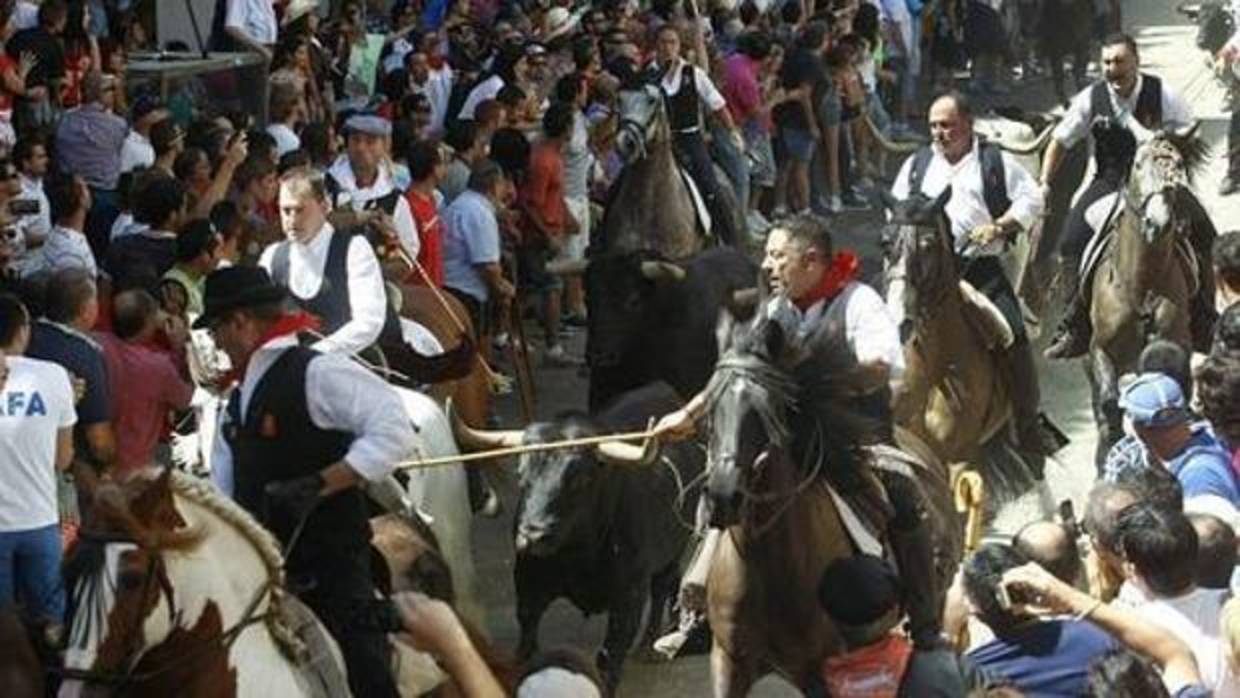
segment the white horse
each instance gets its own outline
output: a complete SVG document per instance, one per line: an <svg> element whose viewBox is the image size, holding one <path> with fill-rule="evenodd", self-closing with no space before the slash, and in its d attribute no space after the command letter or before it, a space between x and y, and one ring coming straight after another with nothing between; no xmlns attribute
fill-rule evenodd
<svg viewBox="0 0 1240 698"><path fill-rule="evenodd" d="M277 541L239 506L206 481L169 469L156 476L137 476L123 485L102 485L92 515L93 529L86 531L67 567L74 610L65 660L67 679L62 685L59 698L75 698L100 685L121 696L209 695L242 698L349 696L343 662L338 647L318 621L283 590L283 562ZM416 696L434 688L445 678L430 658L396 642L394 664L402 695Z"/></svg>

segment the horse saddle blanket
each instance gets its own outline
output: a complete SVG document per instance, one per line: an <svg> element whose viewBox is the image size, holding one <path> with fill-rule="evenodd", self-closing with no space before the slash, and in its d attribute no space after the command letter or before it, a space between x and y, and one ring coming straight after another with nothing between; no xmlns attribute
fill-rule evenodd
<svg viewBox="0 0 1240 698"><path fill-rule="evenodd" d="M1004 350L1011 346L1016 339L1013 329L997 306L984 294L963 279L959 283L960 292L965 302L965 319L981 336L987 348L991 350Z"/></svg>
<svg viewBox="0 0 1240 698"><path fill-rule="evenodd" d="M685 168L677 164L677 170L688 189L698 218L702 226L703 234L709 236L712 231L712 218L706 206L705 201L695 181Z"/></svg>

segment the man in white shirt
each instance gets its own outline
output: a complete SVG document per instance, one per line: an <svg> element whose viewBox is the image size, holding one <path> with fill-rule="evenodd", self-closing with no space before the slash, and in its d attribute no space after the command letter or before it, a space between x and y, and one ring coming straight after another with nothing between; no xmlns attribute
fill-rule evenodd
<svg viewBox="0 0 1240 698"><path fill-rule="evenodd" d="M287 289L296 303L320 319L324 336L311 346L318 352L348 355L360 355L374 347L380 349L394 373L392 381L409 387L462 377L472 369L474 346L466 340L450 351L427 358L403 340L399 317L388 303L386 289L379 262L366 238L349 230L336 230L327 219L329 206L323 177L307 169L296 169L285 174L281 181L279 204L282 225L288 240L268 246L258 262L270 273L275 285Z"/></svg>
<svg viewBox="0 0 1240 698"><path fill-rule="evenodd" d="M44 179L48 170L49 158L45 142L36 135L24 135L15 142L12 154L14 164L17 166L21 191L18 200L30 209L20 213L15 227L22 232L27 250L32 250L44 243L51 228L50 207L47 197L44 192Z"/></svg>
<svg viewBox="0 0 1240 698"><path fill-rule="evenodd" d="M30 337L30 315L17 297L5 293L0 296L0 461L4 466L0 476L0 607L12 605L20 598L30 616L53 630L64 623L65 599L60 573L61 553L57 491L57 471L67 469L73 458L73 426L77 420L73 388L67 371L57 364L22 357Z"/></svg>
<svg viewBox="0 0 1240 698"><path fill-rule="evenodd" d="M213 446L213 481L264 524L287 548L295 535L300 535L288 554L285 570L290 589L317 614L337 641L345 660L352 695L396 698L397 692L388 668L386 638L381 629L363 623L375 596L369 568L370 532L367 507L360 485L383 481L395 465L409 456L416 438L399 396L384 382L347 358L299 346L296 334L307 325L283 309L284 291L273 283L263 268L231 267L213 272L206 280L204 311L193 328L206 329L234 366L243 368L240 385L232 392Z"/></svg>
<svg viewBox="0 0 1240 698"><path fill-rule="evenodd" d="M444 132L448 105L454 82L454 75L451 67L440 59L438 68L432 66L428 46L433 50L436 34L429 34L423 38L419 47L408 54L405 59L405 65L409 78L410 92L414 94L425 94L431 106L430 134L434 137L441 137Z"/></svg>
<svg viewBox="0 0 1240 698"><path fill-rule="evenodd" d="M326 177L327 191L333 208L360 211L379 211L390 217L400 246L410 259L417 259L420 245L415 221L404 193L395 185L388 150L391 133L391 123L382 117L358 113L345 121L346 153L338 158L328 170Z"/></svg>
<svg viewBox="0 0 1240 698"><path fill-rule="evenodd" d="M139 168L148 168L155 163L155 152L150 140L150 133L153 126L169 117L169 113L155 95L142 95L136 99L130 110L130 119L131 129L122 147L120 172L123 174Z"/></svg>
<svg viewBox="0 0 1240 698"><path fill-rule="evenodd" d="M1076 146L1097 130L1094 140L1095 177L1076 201L1065 222L1058 244L1059 267L1069 287L1072 305L1055 337L1045 353L1049 359L1066 359L1082 355L1089 348L1088 305L1083 300L1078 278L1081 258L1095 230L1086 220L1086 211L1120 188L1131 167L1137 145L1161 129L1182 129L1192 124L1193 116L1187 103L1167 84L1154 75L1142 72L1135 39L1123 33L1106 38L1101 49L1103 78L1073 97L1064 117L1055 128L1042 163L1040 186L1047 191L1068 150ZM1110 203L1101 205L1109 210Z"/></svg>
<svg viewBox="0 0 1240 698"><path fill-rule="evenodd" d="M224 9L223 30L233 40L239 43L246 49L260 54L269 62L272 57L272 50L278 39L278 25L272 0L226 0Z"/></svg>
<svg viewBox="0 0 1240 698"><path fill-rule="evenodd" d="M666 24L658 32L655 72L665 99L668 119L673 135L673 146L678 161L697 185L711 218L713 232L724 244L739 244L738 232L735 228L732 211L726 210L719 191L721 185L715 177L714 168L703 134L702 104L706 107L708 114L716 118L731 138L738 152L744 152L744 141L727 108L725 99L704 71L685 61L681 55L680 34L674 25Z"/></svg>
<svg viewBox="0 0 1240 698"><path fill-rule="evenodd" d="M1198 539L1192 524L1182 512L1166 510L1148 502L1138 502L1120 513L1118 524L1119 543L1125 558L1124 568L1127 579L1120 593L1120 600L1131 604L1138 614L1184 641L1193 650L1204 684L1218 696L1240 696L1240 685L1228 662L1229 652L1220 634L1220 620L1223 605L1230 599L1229 589L1203 589L1196 582Z"/></svg>
<svg viewBox="0 0 1240 698"><path fill-rule="evenodd" d="M83 269L94 280L98 275L97 263L84 232L86 218L92 202L90 189L80 176L59 175L49 180L46 190L49 201L53 226L43 245L24 259L20 269L22 276L31 276L42 273L52 273L71 268Z"/></svg>
<svg viewBox="0 0 1240 698"><path fill-rule="evenodd" d="M958 93L949 93L934 100L928 113L932 143L906 160L893 185L892 194L902 201L917 192L934 200L950 187L951 194L944 210L950 220L955 249L962 258L962 277L994 302L1015 334L1016 340L1003 354L1013 393L1014 418L1019 447L1032 457L1045 455L1039 416L1040 392L1032 352L1019 302L998 258L1006 243L1030 229L1043 212L1044 198L1030 174L1009 155L975 137L972 109L967 98Z"/></svg>

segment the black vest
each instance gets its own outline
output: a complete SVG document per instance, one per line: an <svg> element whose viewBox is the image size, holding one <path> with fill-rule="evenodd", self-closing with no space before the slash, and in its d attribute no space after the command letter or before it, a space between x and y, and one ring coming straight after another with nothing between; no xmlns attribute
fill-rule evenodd
<svg viewBox="0 0 1240 698"><path fill-rule="evenodd" d="M999 219L1012 205L1007 193L1005 167L1000 148L982 139L978 139L978 149L983 189L983 197L992 219ZM924 146L914 154L909 175L909 192L913 194L920 192L926 171L933 156L933 149L929 146Z"/></svg>
<svg viewBox="0 0 1240 698"><path fill-rule="evenodd" d="M682 63L680 70L680 87L674 95L664 95L668 114L670 127L673 132L680 133L692 132L700 129L700 114L699 97L696 85L695 72L696 68L688 63Z"/></svg>
<svg viewBox="0 0 1240 698"><path fill-rule="evenodd" d="M402 194L395 186L388 194L368 201L358 207L354 205L352 210L381 210L390 216L394 214ZM337 180L329 173L324 176L324 184L333 207L341 207L343 189Z"/></svg>
<svg viewBox="0 0 1240 698"><path fill-rule="evenodd" d="M269 483L312 475L344 457L355 436L345 432L320 429L313 424L308 412L305 388L308 363L319 353L307 348L291 347L284 352L258 381L248 403L246 414L241 414L239 389L234 391L227 406L229 423L223 432L233 455L234 499L270 530L286 546L297 525L296 521L275 519L267 505L263 489ZM320 501L308 518L303 532L288 561L289 573L300 574L317 569L334 554L349 554L370 541L370 529L363 493L358 488L349 488Z"/></svg>
<svg viewBox="0 0 1240 698"><path fill-rule="evenodd" d="M290 241L280 242L273 254L271 275L274 282L288 290L290 295L302 309L317 316L322 322L322 331L329 335L351 320L351 311L347 264L348 248L354 233L347 231L333 231L319 291L314 297L306 299L296 296L289 286L290 264ZM398 317L391 305L386 305L385 321L378 340L379 344L401 341L401 331Z"/></svg>
<svg viewBox="0 0 1240 698"><path fill-rule="evenodd" d="M1134 115L1137 121L1147 129L1154 130L1162 127L1162 84L1158 77L1142 73L1142 86L1137 98ZM1105 81L1098 81L1092 86L1090 96L1092 118L1104 117L1114 119L1116 116Z"/></svg>

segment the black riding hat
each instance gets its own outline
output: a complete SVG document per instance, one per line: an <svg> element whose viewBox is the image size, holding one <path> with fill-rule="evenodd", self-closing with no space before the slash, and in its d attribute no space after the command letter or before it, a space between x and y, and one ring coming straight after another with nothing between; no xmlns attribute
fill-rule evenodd
<svg viewBox="0 0 1240 698"><path fill-rule="evenodd" d="M205 283L204 302L204 312L193 324L194 329L206 329L230 312L239 309L280 302L286 299L286 293L284 289L273 283L267 271L260 267L236 266L216 270L208 276Z"/></svg>

